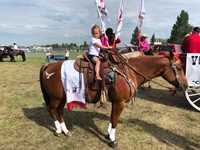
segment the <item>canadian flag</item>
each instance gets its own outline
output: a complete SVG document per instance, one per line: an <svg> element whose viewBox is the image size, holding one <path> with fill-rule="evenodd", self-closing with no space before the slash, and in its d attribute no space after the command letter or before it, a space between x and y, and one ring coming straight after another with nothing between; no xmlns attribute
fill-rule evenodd
<svg viewBox="0 0 200 150"><path fill-rule="evenodd" d="M116 39L120 36L123 25L124 10L124 0L121 0L120 6L117 19L117 24L116 35Z"/></svg>

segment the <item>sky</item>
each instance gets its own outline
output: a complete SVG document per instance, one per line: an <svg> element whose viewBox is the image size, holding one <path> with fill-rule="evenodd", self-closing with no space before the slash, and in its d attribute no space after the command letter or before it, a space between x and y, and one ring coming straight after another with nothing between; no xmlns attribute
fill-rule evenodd
<svg viewBox="0 0 200 150"><path fill-rule="evenodd" d="M81 43L84 41L89 41L90 37L90 29L93 24L100 24L95 4L95 0L0 0L0 44L11 44L15 42L21 45L42 44L46 44L68 42L74 42ZM143 30L150 38L154 32L158 38L168 38L172 27L176 20L177 15L179 15L182 9L186 10L189 14L190 18L190 24L195 26L200 25L200 0L145 0L145 5L146 13ZM125 44L129 42L133 31L137 24L138 11L140 0L125 0L124 25L121 34L121 38ZM115 28L117 15L120 2L120 0L106 0L106 2L109 14L109 26Z"/></svg>

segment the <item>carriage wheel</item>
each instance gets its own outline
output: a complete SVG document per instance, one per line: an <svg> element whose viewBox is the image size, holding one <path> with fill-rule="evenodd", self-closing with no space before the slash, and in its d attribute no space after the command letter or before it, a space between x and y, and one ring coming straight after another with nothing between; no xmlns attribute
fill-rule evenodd
<svg viewBox="0 0 200 150"><path fill-rule="evenodd" d="M187 99L191 106L195 108L196 110L200 111L200 87L190 87L185 91L185 95Z"/></svg>

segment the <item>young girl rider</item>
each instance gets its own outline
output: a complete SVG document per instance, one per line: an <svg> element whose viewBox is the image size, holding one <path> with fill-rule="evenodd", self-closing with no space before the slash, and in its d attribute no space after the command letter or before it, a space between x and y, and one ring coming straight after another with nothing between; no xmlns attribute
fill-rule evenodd
<svg viewBox="0 0 200 150"><path fill-rule="evenodd" d="M99 56L100 50L101 49L107 49L111 48L107 46L103 46L100 39L101 37L101 29L98 25L94 25L91 29L91 32L92 36L89 48L88 56L90 60L94 63L95 63L95 67L96 77L97 80L102 80L102 78L100 76L100 64L101 64Z"/></svg>

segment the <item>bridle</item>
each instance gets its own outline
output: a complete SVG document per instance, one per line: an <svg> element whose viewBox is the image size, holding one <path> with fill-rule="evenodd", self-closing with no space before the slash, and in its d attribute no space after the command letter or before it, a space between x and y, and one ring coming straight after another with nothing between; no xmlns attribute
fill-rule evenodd
<svg viewBox="0 0 200 150"><path fill-rule="evenodd" d="M135 67L131 66L128 62L121 54L117 53L114 54L115 55L120 59L120 60L122 64L127 66L128 68L140 76L144 78L144 82L143 80L142 84L148 81L150 81L162 87L166 88L170 90L172 90L172 88L164 85L152 80L148 77L146 76L142 73L138 71ZM179 78L180 78L178 73L178 69L176 65L176 61L175 63L172 62L170 58L168 58L170 63L171 68L173 71L175 75L175 80L170 83L174 85L175 85L176 88L179 89L181 84ZM119 70L118 73L120 72L121 75L124 76L127 81L131 81L126 79L129 77L123 73L122 74ZM172 70L169 70L169 71L164 74L166 74ZM128 83L129 85L130 87L130 83ZM183 88L182 85L181 88ZM113 52L112 54L113 56Z"/></svg>
<svg viewBox="0 0 200 150"><path fill-rule="evenodd" d="M183 90L183 87L180 81L180 77L178 72L180 69L179 70L177 66L175 61L174 64L169 58L170 64L170 65L175 75L175 80L170 83L175 84L175 87L178 89L180 89L180 86Z"/></svg>

